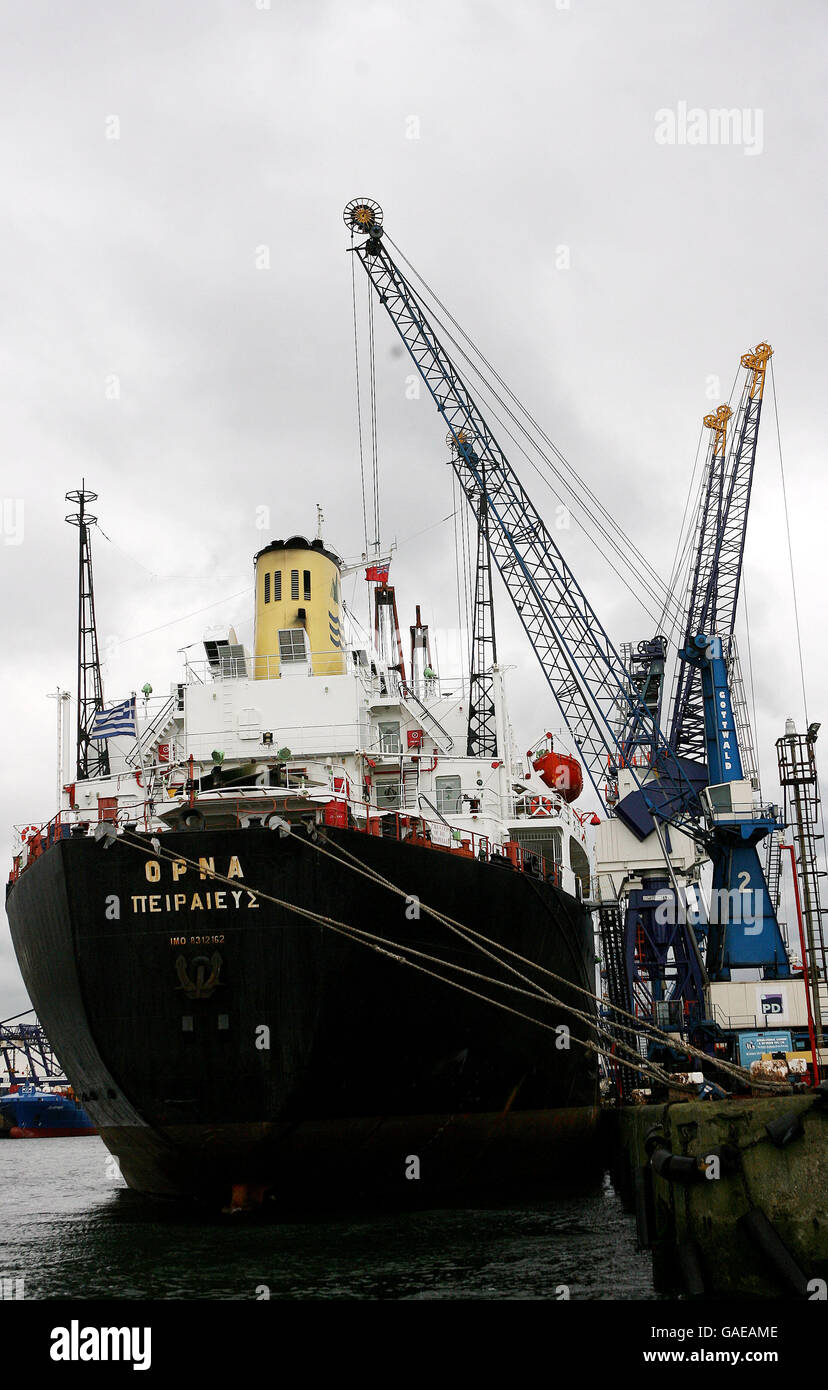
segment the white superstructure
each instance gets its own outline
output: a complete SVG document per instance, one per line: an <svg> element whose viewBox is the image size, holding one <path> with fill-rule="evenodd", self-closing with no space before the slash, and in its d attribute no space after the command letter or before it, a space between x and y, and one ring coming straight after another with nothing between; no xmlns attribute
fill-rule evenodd
<svg viewBox="0 0 828 1390"><path fill-rule="evenodd" d="M234 816L245 825L253 817L316 812L319 819L335 805L342 809L328 821L389 833L379 822L393 817L395 833L423 835L434 844L483 857L500 853L542 856L546 873L574 897L590 895L589 813L582 817L532 766L533 758L518 751L509 721L501 669L491 671L497 733L498 757L467 756L468 682L438 676L423 660L409 673L379 641L367 638L350 619L336 585L336 644L315 653L307 636L314 628L304 606L287 628L275 628L277 652L247 651L232 630L205 638L202 658L186 661L182 679L172 684L168 698L137 697L138 736L109 739L110 776L68 786L63 797L61 824L110 820L166 829L193 800L202 814ZM274 544L263 555L295 554ZM306 569L304 594L310 595L310 577ZM266 594L274 592L268 570ZM266 626L257 610L257 629Z"/></svg>

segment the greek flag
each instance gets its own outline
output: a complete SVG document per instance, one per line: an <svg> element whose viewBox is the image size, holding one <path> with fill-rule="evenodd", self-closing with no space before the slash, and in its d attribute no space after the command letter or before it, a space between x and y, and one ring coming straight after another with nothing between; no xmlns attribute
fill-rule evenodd
<svg viewBox="0 0 828 1390"><path fill-rule="evenodd" d="M136 715L136 698L133 694L131 697L119 704L98 712L95 717L89 735L91 739L105 739L122 735L137 736Z"/></svg>

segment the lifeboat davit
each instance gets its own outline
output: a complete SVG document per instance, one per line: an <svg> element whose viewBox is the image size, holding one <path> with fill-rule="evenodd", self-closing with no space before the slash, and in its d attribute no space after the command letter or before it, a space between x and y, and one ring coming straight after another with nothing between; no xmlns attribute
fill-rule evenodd
<svg viewBox="0 0 828 1390"><path fill-rule="evenodd" d="M550 750L538 756L532 765L535 771L539 772L543 781L568 803L575 801L583 789L583 777L581 765L577 759L569 755Z"/></svg>

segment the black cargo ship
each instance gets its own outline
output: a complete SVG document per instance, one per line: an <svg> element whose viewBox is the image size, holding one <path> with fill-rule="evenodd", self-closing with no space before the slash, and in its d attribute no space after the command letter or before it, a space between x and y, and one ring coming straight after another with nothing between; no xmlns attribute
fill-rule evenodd
<svg viewBox="0 0 828 1390"><path fill-rule="evenodd" d="M197 1197L243 1207L270 1193L283 1203L353 1196L395 1200L492 1189L517 1179L542 1178L591 1149L597 1118L597 1054L587 1047L591 1002L594 966L586 821L571 804L581 791L580 765L544 742L524 757L514 746L500 667L486 674L486 739L469 736L475 701L468 680L440 678L419 608L405 659L387 559L364 570L376 623L367 637L342 602L342 560L317 537L273 541L255 556L255 626L252 652L229 629L205 634L201 660L187 650L184 674L163 697L144 692L105 706L97 651L87 505L94 493L72 492L80 540L77 774L48 825L24 827L8 885L7 910L23 979L64 1071L131 1187L150 1194ZM588 1011L579 1020L564 1005Z"/></svg>
<svg viewBox="0 0 828 1390"><path fill-rule="evenodd" d="M110 840L77 835L56 840L9 887L7 907L16 951L33 1003L82 1102L131 1186L147 1193L243 1201L269 1192L282 1201L343 1195L388 1199L487 1189L547 1175L591 1146L597 1080L592 1055L575 1042L585 1027L557 1008L481 982L480 975L515 983L515 978L427 914L412 918L410 903L352 870L343 850L393 884L525 958L589 988L593 957L590 918L577 901L530 870L403 841L334 827L283 834L250 825L242 829L168 831L159 838L128 831ZM380 950L257 896L259 891L447 964L403 965L386 943ZM565 1003L582 1004L573 992L551 987ZM516 1013L482 1001L475 993L498 999ZM559 1024L573 1030L568 1046Z"/></svg>

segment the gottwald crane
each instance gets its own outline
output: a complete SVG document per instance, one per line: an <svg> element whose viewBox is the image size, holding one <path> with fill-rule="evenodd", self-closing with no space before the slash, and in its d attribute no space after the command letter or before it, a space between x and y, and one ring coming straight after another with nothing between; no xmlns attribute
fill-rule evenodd
<svg viewBox="0 0 828 1390"><path fill-rule="evenodd" d="M740 358L745 374L733 430L733 411L726 403L704 417L704 425L711 433L694 527L693 549L669 721L669 743L679 756L709 760L702 673L693 645L698 634L721 637L730 682L729 697L741 689L734 635L766 372L773 350L764 341ZM667 922L655 919L660 893L669 880L652 865L647 881L630 885L623 924L608 908L601 916L606 953L624 956L610 974L611 996L624 1008L633 1001L641 1011L661 1013L680 1023L682 1007L690 998L694 1017L699 1011L707 979L725 979L721 934L717 922L708 942L708 970L683 950L684 944ZM657 637L630 652L633 677L648 703L660 713L667 648L666 638ZM736 710L743 778L758 787L747 707L743 697ZM621 710L625 760L630 761L646 742L646 733ZM712 902L718 908L722 885L716 882ZM767 890L761 886L762 904Z"/></svg>
<svg viewBox="0 0 828 1390"><path fill-rule="evenodd" d="M615 858L623 872L646 884L647 876L659 880L658 900L647 908L659 932L662 926L681 968L671 996L682 1008L686 1000L703 1009L703 992L709 978L728 978L731 969L759 965L768 977L782 977L789 968L776 916L754 869L755 843L779 822L771 815L760 815L741 795L739 758L714 761L708 768L675 752L638 688L433 326L421 298L396 263L384 241L382 208L370 199L358 198L347 205L343 218L352 235L352 247L411 358L454 443L451 462L461 489L476 516L485 501L490 551L603 808L607 761L619 769L620 793L611 818L598 830L598 860ZM705 703L708 758L724 737L717 698L723 690L732 724L729 690L721 678L715 644L700 630L686 651L712 693ZM694 926L685 911L681 877L695 874L704 854L712 860L723 920ZM644 768L626 761L624 734L616 719L619 707L650 750ZM734 753L735 729L728 725L727 753ZM755 892L760 892L760 913L753 912ZM706 963L700 947L707 944Z"/></svg>

